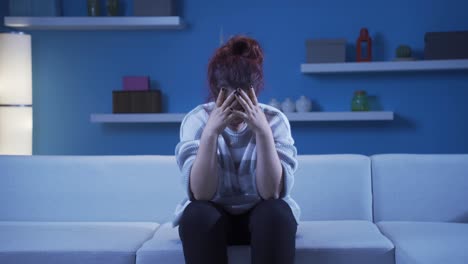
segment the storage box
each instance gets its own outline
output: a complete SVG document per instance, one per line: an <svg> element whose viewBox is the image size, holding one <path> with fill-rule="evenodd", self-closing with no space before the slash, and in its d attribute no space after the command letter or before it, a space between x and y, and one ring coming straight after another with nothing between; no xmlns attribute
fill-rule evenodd
<svg viewBox="0 0 468 264"><path fill-rule="evenodd" d="M134 15L137 16L171 16L175 15L174 8L175 8L173 0L134 0Z"/></svg>
<svg viewBox="0 0 468 264"><path fill-rule="evenodd" d="M113 91L113 113L160 113L162 108L161 105L161 92L158 90L151 90L147 91Z"/></svg>
<svg viewBox="0 0 468 264"><path fill-rule="evenodd" d="M62 0L9 0L9 15L12 16L62 16Z"/></svg>
<svg viewBox="0 0 468 264"><path fill-rule="evenodd" d="M123 90L129 91L134 90L146 91L150 89L150 78L147 76L124 76L123 79Z"/></svg>
<svg viewBox="0 0 468 264"><path fill-rule="evenodd" d="M449 59L463 59L468 58L468 31L456 31L452 32L429 32L425 34L425 42L424 57L426 60Z"/></svg>
<svg viewBox="0 0 468 264"><path fill-rule="evenodd" d="M322 40L306 40L306 63L337 63L346 61L346 39L324 39Z"/></svg>

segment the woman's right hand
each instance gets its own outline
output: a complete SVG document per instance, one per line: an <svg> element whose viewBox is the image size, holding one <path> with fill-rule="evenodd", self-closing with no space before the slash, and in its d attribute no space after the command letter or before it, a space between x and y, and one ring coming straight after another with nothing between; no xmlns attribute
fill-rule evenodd
<svg viewBox="0 0 468 264"><path fill-rule="evenodd" d="M234 117L232 113L231 108L235 106L237 102L233 92L224 100L226 96L227 90L228 89L222 88L217 98L214 109L211 112L209 118L205 127L205 131L208 131L214 133L217 135L221 134L226 127L230 121Z"/></svg>

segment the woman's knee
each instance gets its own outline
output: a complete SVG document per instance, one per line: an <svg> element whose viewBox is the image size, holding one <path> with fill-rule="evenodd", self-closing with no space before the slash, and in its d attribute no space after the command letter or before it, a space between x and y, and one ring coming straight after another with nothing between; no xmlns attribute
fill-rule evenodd
<svg viewBox="0 0 468 264"><path fill-rule="evenodd" d="M221 211L211 202L207 201L193 201L185 208L179 224L179 229L186 230L190 230L191 233L194 232L206 233L223 220L223 215Z"/></svg>
<svg viewBox="0 0 468 264"><path fill-rule="evenodd" d="M279 228L284 229L284 228L296 230L297 226L297 223L291 210L288 204L284 200L280 199L268 199L270 200L265 200L259 203L253 210L250 217L250 222L251 228L256 227L272 229Z"/></svg>

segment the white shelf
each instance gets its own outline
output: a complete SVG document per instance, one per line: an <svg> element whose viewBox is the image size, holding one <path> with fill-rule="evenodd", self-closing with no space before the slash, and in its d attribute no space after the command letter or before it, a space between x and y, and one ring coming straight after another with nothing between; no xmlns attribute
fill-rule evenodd
<svg viewBox="0 0 468 264"><path fill-rule="evenodd" d="M120 17L5 17L4 22L5 26L19 29L30 30L132 30L155 29L179 29L185 27L180 17L176 16L158 17L136 17L122 16Z"/></svg>
<svg viewBox="0 0 468 264"><path fill-rule="evenodd" d="M394 119L394 112L374 111L370 111L368 112L319 112L297 113L285 113L290 122L302 122L325 121L389 121ZM96 123L180 123L186 114L184 113L159 113L157 114L91 114L91 122Z"/></svg>
<svg viewBox="0 0 468 264"><path fill-rule="evenodd" d="M316 63L318 64L310 63L301 65L301 72L304 73L320 74L341 73L377 72L420 71L433 71L456 70L468 70L468 59L459 59L457 60L433 60L411 61L402 61L380 62L364 62L356 63L358 62L346 63Z"/></svg>
<svg viewBox="0 0 468 264"><path fill-rule="evenodd" d="M174 123L181 122L186 114L184 113L159 113L155 114L91 114L91 122L96 123Z"/></svg>
<svg viewBox="0 0 468 264"><path fill-rule="evenodd" d="M287 118L291 122L299 122L322 121L386 121L394 119L394 112L374 111L368 111L366 112L320 112L298 113L286 113Z"/></svg>

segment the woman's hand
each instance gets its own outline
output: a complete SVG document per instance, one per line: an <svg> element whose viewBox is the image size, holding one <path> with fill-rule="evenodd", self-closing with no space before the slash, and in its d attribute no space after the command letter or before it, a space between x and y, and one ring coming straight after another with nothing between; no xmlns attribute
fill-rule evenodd
<svg viewBox="0 0 468 264"><path fill-rule="evenodd" d="M235 97L242 107L243 107L244 111L240 111L232 109L231 110L234 116L241 117L250 127L254 133L262 135L271 132L271 129L264 113L260 106L258 105L258 101L254 90L252 86L248 91L248 95L244 90L238 88L234 93Z"/></svg>
<svg viewBox="0 0 468 264"><path fill-rule="evenodd" d="M205 131L211 132L217 135L221 134L228 124L235 116L230 110L234 106L237 104L235 94L236 93L232 93L225 99L227 92L225 88L222 88L217 98L216 103L214 109L210 112L209 118L205 127Z"/></svg>

